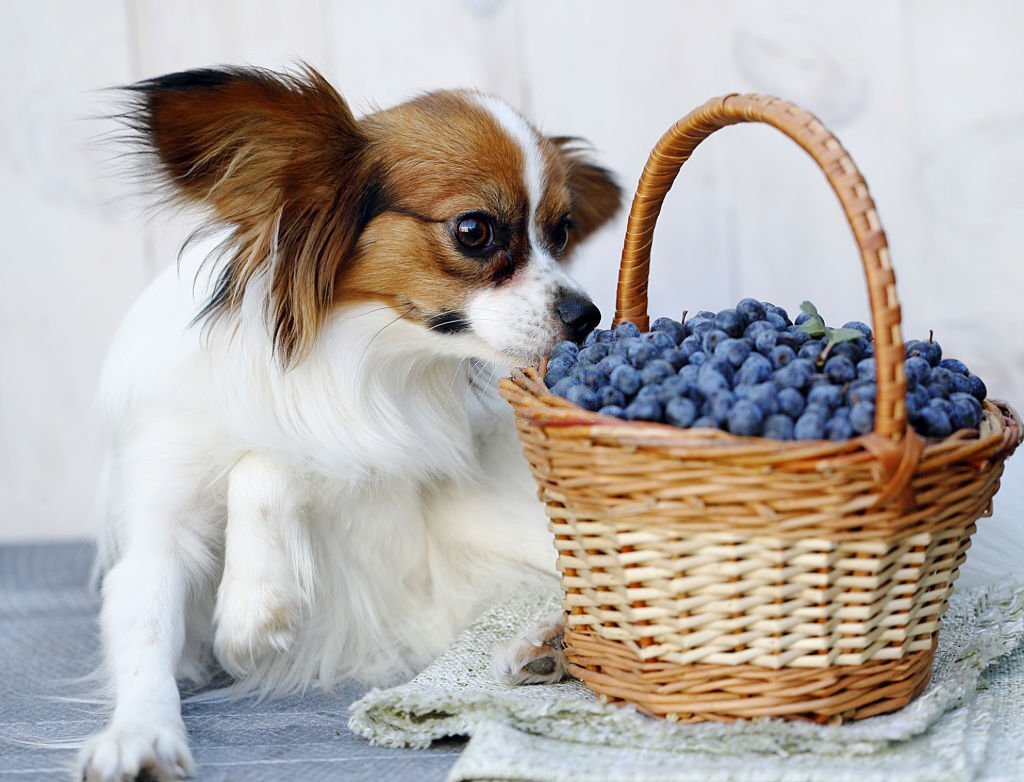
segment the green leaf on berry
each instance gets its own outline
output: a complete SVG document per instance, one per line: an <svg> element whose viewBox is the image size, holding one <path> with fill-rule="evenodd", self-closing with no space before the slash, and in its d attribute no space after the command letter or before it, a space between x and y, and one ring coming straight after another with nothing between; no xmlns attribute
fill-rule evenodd
<svg viewBox="0 0 1024 782"><path fill-rule="evenodd" d="M818 338L824 337L828 340L818 360L822 363L835 345L864 337L863 333L855 329L849 328L832 328L827 326L813 303L804 300L801 304L801 311L808 315L808 319L797 328L813 337Z"/></svg>
<svg viewBox="0 0 1024 782"><path fill-rule="evenodd" d="M802 311L810 317L797 328L815 338L825 336L827 332L824 320L819 314L815 306L809 301L803 301L800 306Z"/></svg>
<svg viewBox="0 0 1024 782"><path fill-rule="evenodd" d="M860 330L849 328L832 328L826 327L826 332L828 336L828 340L830 344L838 344L851 341L865 336Z"/></svg>

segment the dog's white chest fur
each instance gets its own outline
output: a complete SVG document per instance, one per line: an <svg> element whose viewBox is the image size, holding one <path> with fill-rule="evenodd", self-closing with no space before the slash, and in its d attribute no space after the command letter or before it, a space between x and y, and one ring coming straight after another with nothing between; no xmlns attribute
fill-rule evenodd
<svg viewBox="0 0 1024 782"><path fill-rule="evenodd" d="M182 674L199 677L209 668L209 643L215 639L218 660L244 683L265 690L295 689L349 675L375 682L391 681L421 668L449 642L488 598L530 578L553 573L554 550L515 435L510 411L494 392L495 369L441 355L406 349L403 323L376 307L343 310L328 324L315 352L297 369L285 373L275 365L260 312L244 312L238 322L203 333L188 321L195 308L189 258L181 271L169 270L143 297L122 326L105 373L102 399L115 442L107 472L109 517L103 552L112 565L130 534L151 536L156 557L162 547L188 552L182 561L202 564L188 578L193 590ZM120 514L143 503L153 521L142 529L118 523Z"/></svg>

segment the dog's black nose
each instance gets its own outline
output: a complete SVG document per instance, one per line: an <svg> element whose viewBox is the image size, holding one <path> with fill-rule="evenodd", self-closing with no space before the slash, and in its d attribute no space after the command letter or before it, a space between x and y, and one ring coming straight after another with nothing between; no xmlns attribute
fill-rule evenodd
<svg viewBox="0 0 1024 782"><path fill-rule="evenodd" d="M598 324L601 318L600 311L589 298L578 293L568 291L563 293L557 304L556 309L561 320L566 326L569 338L580 343Z"/></svg>

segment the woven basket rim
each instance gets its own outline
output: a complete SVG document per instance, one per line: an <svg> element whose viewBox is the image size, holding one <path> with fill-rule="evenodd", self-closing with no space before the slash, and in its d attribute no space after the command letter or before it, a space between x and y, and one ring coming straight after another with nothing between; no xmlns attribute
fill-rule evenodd
<svg viewBox="0 0 1024 782"><path fill-rule="evenodd" d="M625 420L592 412L550 392L541 380L538 368L528 367L514 370L501 384L507 389L512 384L531 395L541 406L534 411L518 410L519 415L537 426L561 429L585 428L590 435L598 438L618 439L632 445L647 445L668 448L701 448L704 455L711 448L727 448L734 451L745 449L760 452L767 450L800 452L810 449L830 452L834 456L842 456L856 451L871 450L866 444L871 442L874 432L840 441L820 440L779 440L758 436L743 436L716 429L686 428L658 422ZM983 450L1001 442L1010 452L1024 441L1024 424L1017 410L1006 401L987 397L983 405L985 435L979 430L962 429L945 438L923 438L925 450L961 447L966 444L972 444Z"/></svg>

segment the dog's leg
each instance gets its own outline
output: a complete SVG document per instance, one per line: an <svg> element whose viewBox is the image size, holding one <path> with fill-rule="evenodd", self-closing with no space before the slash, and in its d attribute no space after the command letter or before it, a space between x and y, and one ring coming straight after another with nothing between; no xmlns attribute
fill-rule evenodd
<svg viewBox="0 0 1024 782"><path fill-rule="evenodd" d="M162 780L175 779L192 774L193 764L181 715L175 672L183 647L189 566L182 558L182 551L169 536L141 535L129 541L120 560L107 574L103 583L103 606L100 618L107 664L114 688L115 706L109 726L86 743L80 755L83 781L96 782L131 780L141 777ZM144 530L147 534L160 527Z"/></svg>
<svg viewBox="0 0 1024 782"><path fill-rule="evenodd" d="M219 661L229 673L239 678L251 670L259 659L269 654L287 651L294 641L303 610L311 604L315 567L307 529L302 517L298 479L289 469L265 456L250 451L233 467L229 479L224 571L216 601L214 648Z"/></svg>
<svg viewBox="0 0 1024 782"><path fill-rule="evenodd" d="M564 628L562 614L558 613L548 617L535 628L524 635L513 640L497 650L494 659L495 670L500 680L512 685L555 683L566 676L567 666L563 650L563 636Z"/></svg>

